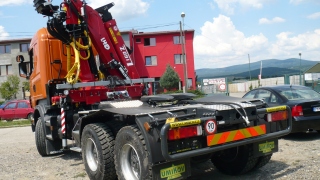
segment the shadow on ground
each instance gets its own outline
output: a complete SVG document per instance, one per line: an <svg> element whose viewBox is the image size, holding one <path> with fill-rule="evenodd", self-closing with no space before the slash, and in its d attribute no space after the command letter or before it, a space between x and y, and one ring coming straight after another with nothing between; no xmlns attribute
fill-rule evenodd
<svg viewBox="0 0 320 180"><path fill-rule="evenodd" d="M256 180L263 180L276 179L290 174L302 168L302 166L295 167L291 167L287 164L283 162L279 161L275 161L271 160L268 164L263 167L259 169L242 175L234 176L227 175L223 174L216 169L210 161L204 162L205 163L194 164L190 167L192 167L192 176L187 179L189 180L241 180L245 179Z"/></svg>

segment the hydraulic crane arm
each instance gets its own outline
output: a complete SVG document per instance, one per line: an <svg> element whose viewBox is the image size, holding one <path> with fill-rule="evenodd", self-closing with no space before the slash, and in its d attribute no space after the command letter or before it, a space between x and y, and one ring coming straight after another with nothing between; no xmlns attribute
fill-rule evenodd
<svg viewBox="0 0 320 180"><path fill-rule="evenodd" d="M49 17L47 28L50 34L64 43L73 47L74 51L79 51L79 61L75 60L75 64L69 71L69 77L77 76L81 69L81 81L94 81L95 77L97 77L97 69L106 76L116 76L127 80L139 78L138 72L131 57L118 29L116 22L112 17L111 13L108 11L114 4L110 3L95 10L86 4L85 0L65 0L58 6L53 6L51 3L44 0L34 0L34 5L38 13L45 15ZM92 49L90 46L90 41L99 54L100 66L96 67L95 61L93 56ZM88 76L89 73L92 76Z"/></svg>

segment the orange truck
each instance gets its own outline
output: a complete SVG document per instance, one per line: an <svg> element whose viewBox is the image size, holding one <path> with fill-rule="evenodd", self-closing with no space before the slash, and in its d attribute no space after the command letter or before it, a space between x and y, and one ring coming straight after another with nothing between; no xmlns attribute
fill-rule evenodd
<svg viewBox="0 0 320 180"><path fill-rule="evenodd" d="M48 17L47 27L39 30L31 40L28 59L18 54L16 59L19 63L19 74L30 81L30 98L31 104L34 109L31 128L35 133L35 141L38 152L42 156L54 155L69 150L81 152L86 171L90 179L182 179L191 176L191 164L209 160L221 171L227 174L234 175L244 173L264 166L278 149L278 138L289 133L291 129L291 110L285 106L268 108L263 101L255 99L251 100L229 97L211 97L196 99L193 94L185 93L146 96L142 95L146 83L154 82L154 78L140 78L137 68L122 38L116 22L108 10L115 4L111 3L93 10L84 0L65 0L58 6L44 0L33 0L37 12Z"/></svg>

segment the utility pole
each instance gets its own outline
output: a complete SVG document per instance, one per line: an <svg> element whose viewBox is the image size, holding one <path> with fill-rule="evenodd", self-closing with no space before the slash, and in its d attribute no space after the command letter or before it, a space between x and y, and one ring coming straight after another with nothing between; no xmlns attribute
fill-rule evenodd
<svg viewBox="0 0 320 180"><path fill-rule="evenodd" d="M301 71L301 53L299 53L300 59L299 73L299 84L302 85Z"/></svg>
<svg viewBox="0 0 320 180"><path fill-rule="evenodd" d="M181 21L180 22L180 34L181 38L180 38L182 49L183 66L184 74L184 80L183 89L183 93L186 93L187 91L188 76L187 75L187 65L185 49L185 35ZM185 15L183 12L181 13L182 21L184 20Z"/></svg>
<svg viewBox="0 0 320 180"><path fill-rule="evenodd" d="M249 72L250 82L251 80L251 76L250 63L250 55L248 53L249 65Z"/></svg>

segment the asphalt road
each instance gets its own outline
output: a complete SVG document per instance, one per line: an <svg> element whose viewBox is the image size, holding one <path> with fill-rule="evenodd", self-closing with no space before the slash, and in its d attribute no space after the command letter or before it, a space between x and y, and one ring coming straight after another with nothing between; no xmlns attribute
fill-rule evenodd
<svg viewBox="0 0 320 180"><path fill-rule="evenodd" d="M29 127L18 127L16 128L4 128L0 129L0 180L5 179L21 179L25 180L32 179L62 179L60 180L69 179L89 179L85 172L80 153L70 152L54 156L45 157L41 157L36 150L34 139L34 134ZM279 151L273 155L271 161L265 166L260 169L244 175L236 176L231 176L225 175L216 170L209 161L202 164L192 165L192 176L187 179L196 180L203 180L220 179L227 180L260 179L319 179L320 175L320 134L316 133L311 133L307 134L303 133L288 136L279 140Z"/></svg>

